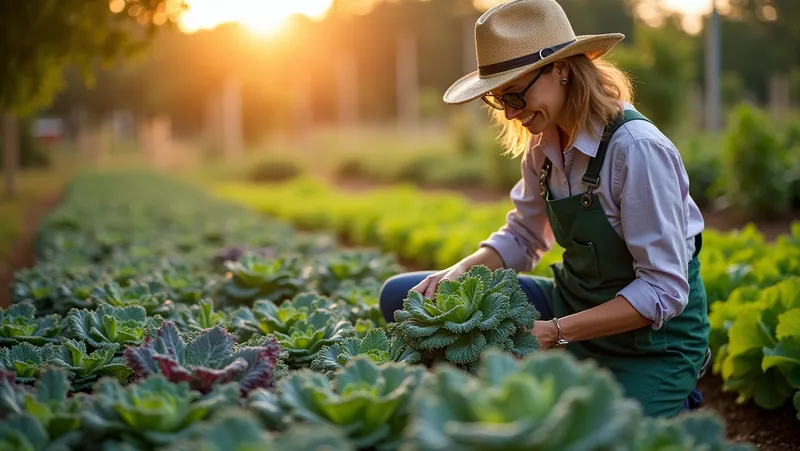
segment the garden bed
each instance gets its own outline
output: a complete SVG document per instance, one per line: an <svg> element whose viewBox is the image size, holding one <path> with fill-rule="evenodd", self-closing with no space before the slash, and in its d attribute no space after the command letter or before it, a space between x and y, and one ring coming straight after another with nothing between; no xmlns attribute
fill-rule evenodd
<svg viewBox="0 0 800 451"><path fill-rule="evenodd" d="M35 244L37 265L19 272L12 292L15 310L6 312L0 345L1 391L20 383L0 407L5 426L0 428L0 443L62 443L69 449L230 449L247 443L265 449L309 449L316 443L334 444L339 449L397 448L402 444L409 449L481 448L481 443L539 443L539 449L561 449L582 439L600 448L606 442L644 449L663 439L683 449L700 440L727 449L715 430L723 425L717 415L694 414L659 423L641 416L635 404L619 396L609 375L557 352L538 353L527 332L533 309L511 282L513 274L476 270L446 289L462 296L436 303L411 297L394 327L384 324L375 304L380 281L401 270L390 255L371 249L345 249L328 233L301 233L282 220L269 219L167 179L146 175L101 174L83 176L70 185L62 204L40 223ZM476 328L480 320L453 316L446 323L423 312L457 302L469 293L477 306L502 298L507 305L485 310L495 327ZM726 415L739 407L716 403L731 396L715 393L710 377L703 382L709 408ZM769 450L777 439L756 433L751 440ZM28 410L34 396L50 410ZM742 439L744 428L727 432L729 437ZM514 409L524 397L534 408ZM759 418L788 419L760 411ZM556 386L548 382L552 374L560 374ZM314 387L315 397L302 396ZM497 429L498 421L513 429ZM383 420L368 420L380 412ZM189 410L192 417L175 417ZM370 414L369 405L381 407Z"/></svg>

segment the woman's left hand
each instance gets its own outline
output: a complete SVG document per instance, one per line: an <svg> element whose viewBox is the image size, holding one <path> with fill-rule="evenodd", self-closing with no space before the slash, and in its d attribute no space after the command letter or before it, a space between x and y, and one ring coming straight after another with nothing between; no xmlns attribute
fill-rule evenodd
<svg viewBox="0 0 800 451"><path fill-rule="evenodd" d="M555 325L552 321L535 321L533 330L532 331L533 335L536 336L540 343L540 350L543 351L551 347L555 344L557 337L557 329Z"/></svg>

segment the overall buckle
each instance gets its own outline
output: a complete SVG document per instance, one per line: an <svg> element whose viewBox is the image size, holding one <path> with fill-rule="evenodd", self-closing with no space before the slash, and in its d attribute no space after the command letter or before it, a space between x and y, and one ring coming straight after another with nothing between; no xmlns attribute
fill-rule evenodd
<svg viewBox="0 0 800 451"><path fill-rule="evenodd" d="M584 184L587 188L586 192L581 196L581 202L582 206L587 207L591 206L592 202L592 194L593 190L599 186L600 180L599 175L595 180L587 179L585 176L582 180L582 184Z"/></svg>

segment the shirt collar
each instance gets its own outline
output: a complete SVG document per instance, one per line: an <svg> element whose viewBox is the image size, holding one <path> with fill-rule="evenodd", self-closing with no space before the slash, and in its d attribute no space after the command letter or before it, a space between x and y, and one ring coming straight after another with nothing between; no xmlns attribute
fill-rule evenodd
<svg viewBox="0 0 800 451"><path fill-rule="evenodd" d="M576 137L572 147L590 157L595 157L602 137L603 129L601 121L593 120L592 124L594 131L594 135L585 129L582 129ZM556 129L552 128L544 132L538 137L534 137L533 144L540 147L548 157L552 160L556 158L560 160L559 139Z"/></svg>

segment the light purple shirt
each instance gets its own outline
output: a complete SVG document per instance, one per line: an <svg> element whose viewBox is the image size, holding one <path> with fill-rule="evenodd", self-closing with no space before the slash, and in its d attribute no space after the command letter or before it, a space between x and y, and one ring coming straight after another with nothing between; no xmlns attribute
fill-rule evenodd
<svg viewBox="0 0 800 451"><path fill-rule="evenodd" d="M641 119L625 123L612 137L600 173L600 184L595 190L612 228L623 238L634 260L635 279L618 293L630 302L639 313L651 320L653 329L660 329L664 322L680 314L688 302L688 264L694 252L694 237L704 229L704 222L698 207L689 195L689 181L679 152L672 142L650 123ZM506 224L479 245L495 248L506 266L519 272L530 271L552 247L554 238L546 212L546 205L539 192L539 173L546 155L553 163L548 185L554 199L583 194L585 187L581 181L591 157L596 155L600 139L583 132L576 137L574 145L561 154L557 133L553 130L531 140L531 149L522 157L522 177L509 194L515 206L507 215ZM602 131L602 125L595 123L598 136ZM625 104L625 109L634 109L630 104Z"/></svg>

